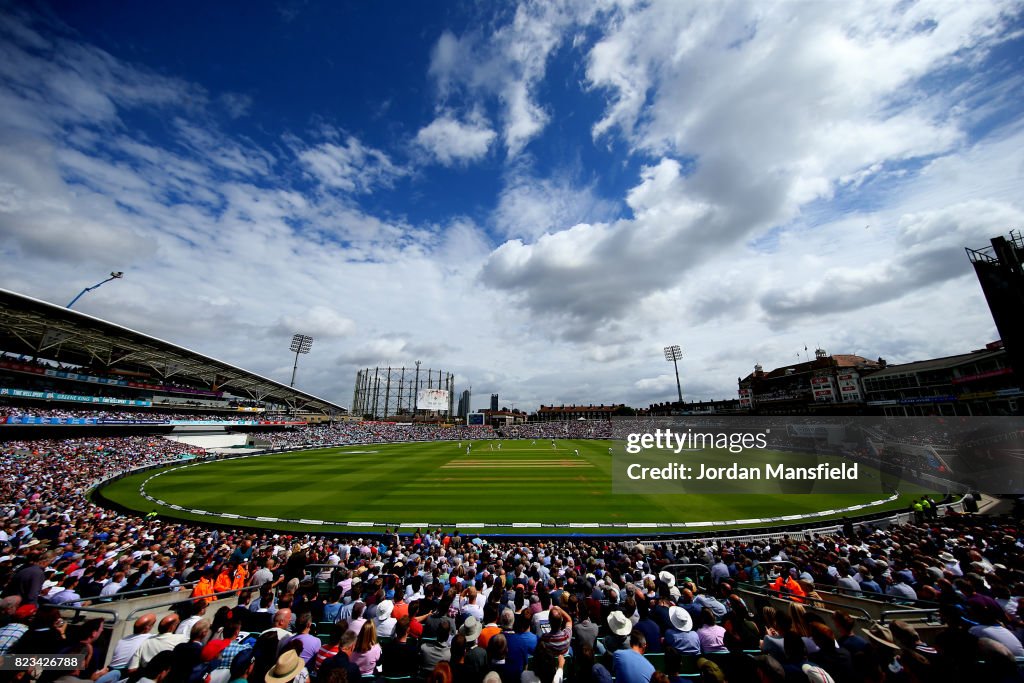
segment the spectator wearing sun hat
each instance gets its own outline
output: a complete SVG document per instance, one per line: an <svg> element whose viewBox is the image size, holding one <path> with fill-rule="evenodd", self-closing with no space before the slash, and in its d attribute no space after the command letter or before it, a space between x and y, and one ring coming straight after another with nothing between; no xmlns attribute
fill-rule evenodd
<svg viewBox="0 0 1024 683"><path fill-rule="evenodd" d="M615 652L629 647L628 637L632 630L632 622L622 611L616 610L609 614L606 621L610 632L603 640L605 648L608 652Z"/></svg>
<svg viewBox="0 0 1024 683"><path fill-rule="evenodd" d="M304 662L295 649L289 648L280 654L275 664L265 676L265 683L305 683L309 678L309 674Z"/></svg>
<svg viewBox="0 0 1024 683"><path fill-rule="evenodd" d="M393 600L382 600L376 607L376 615L374 619L377 634L379 638L390 638L393 634L397 619L393 616L394 604Z"/></svg>
<svg viewBox="0 0 1024 683"><path fill-rule="evenodd" d="M458 632L466 641L464 662L474 671L478 672L483 670L487 660L487 655L486 650L478 645L478 641L482 632L482 623L471 615L463 623Z"/></svg>
<svg viewBox="0 0 1024 683"><path fill-rule="evenodd" d="M701 651L699 636L693 630L693 621L689 612L677 605L669 609L670 626L665 632L663 639L665 650L671 648L684 655L698 655Z"/></svg>
<svg viewBox="0 0 1024 683"><path fill-rule="evenodd" d="M958 559L951 553L947 551L942 551L938 553L938 559L942 562L943 566L942 568L944 572L947 571L951 572L954 576L958 577L963 575Z"/></svg>
<svg viewBox="0 0 1024 683"><path fill-rule="evenodd" d="M669 595L670 595L674 598L678 598L680 594L680 591L676 584L675 576L669 571L661 570L658 574L657 578L659 583L667 587Z"/></svg>
<svg viewBox="0 0 1024 683"><path fill-rule="evenodd" d="M902 649L895 639L889 627L878 623L872 623L863 633L871 644L875 646L876 652L882 660L888 662L894 658L900 653Z"/></svg>

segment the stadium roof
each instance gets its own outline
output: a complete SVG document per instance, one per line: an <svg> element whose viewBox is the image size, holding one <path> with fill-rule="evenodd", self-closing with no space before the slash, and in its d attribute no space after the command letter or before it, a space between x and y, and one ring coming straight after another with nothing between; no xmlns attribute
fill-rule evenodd
<svg viewBox="0 0 1024 683"><path fill-rule="evenodd" d="M1002 349L992 350L975 350L969 353L888 366L886 368L871 374L872 379L889 376L949 369L962 365L988 359L1005 354Z"/></svg>
<svg viewBox="0 0 1024 683"><path fill-rule="evenodd" d="M845 368L852 368L860 370L874 370L881 367L878 361L870 360L858 355L848 354L834 354L779 367L763 373L759 380L785 379L794 375L832 368L838 369ZM750 373L739 382L747 382L754 378L756 373Z"/></svg>
<svg viewBox="0 0 1024 683"><path fill-rule="evenodd" d="M557 413L564 412L580 413L578 412L604 412L613 411L618 409L624 407L624 404L614 404L606 405L602 404L598 406L591 404L586 406L578 405L573 405L549 406L541 405L537 412Z"/></svg>
<svg viewBox="0 0 1024 683"><path fill-rule="evenodd" d="M347 411L341 406L183 347L89 315L0 288L0 349L7 352L49 359L80 366L127 370L138 369L160 379L180 382L184 380L246 398L286 405L298 409L328 413Z"/></svg>

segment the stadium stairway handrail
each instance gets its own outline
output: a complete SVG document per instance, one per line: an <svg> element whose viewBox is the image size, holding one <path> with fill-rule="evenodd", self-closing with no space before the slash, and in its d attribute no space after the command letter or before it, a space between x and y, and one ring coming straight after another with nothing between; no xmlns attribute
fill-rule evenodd
<svg viewBox="0 0 1024 683"><path fill-rule="evenodd" d="M249 588L245 588L218 592L194 598L190 594L176 600L135 607L113 624L112 642L117 642L131 631L137 618L141 615L148 612L154 612L157 617L157 623L164 616L173 611L174 606L189 602L193 602L200 599L220 598L248 592ZM114 648L108 648L104 667L108 664ZM113 640L116 634L117 641Z"/></svg>
<svg viewBox="0 0 1024 683"><path fill-rule="evenodd" d="M821 586L815 585L815 590L820 593L823 591L830 594L842 595L852 597L863 597L867 596L880 602L885 602L895 605L906 605L908 609L917 609L934 611L939 608L939 603L919 599L911 600L897 596L881 593L876 593L859 589L855 589L838 586Z"/></svg>
<svg viewBox="0 0 1024 683"><path fill-rule="evenodd" d="M911 600L897 596L869 591L862 589L853 589L835 585L824 585L814 584L814 590L820 594L828 594L854 598L861 598L875 602L880 602L898 606L906 605L906 611L917 609L924 611L934 612L938 610L939 604L935 602L917 599ZM788 560L768 560L760 562L762 567L767 566L787 565L799 572L800 568L796 563ZM764 585L770 583L767 572L765 573ZM759 585L749 581L744 583L752 585Z"/></svg>
<svg viewBox="0 0 1024 683"><path fill-rule="evenodd" d="M91 616L99 615L104 617L102 630L109 638L104 649L105 653L103 667L107 666L113 653L115 643L119 641L123 633L123 629L119 630L118 626L122 621L120 615L117 610L101 608L91 606L55 605L63 618L70 622L81 616L87 619ZM101 646L103 636L98 640ZM114 633L118 633L116 641ZM109 621L106 617L110 617Z"/></svg>
<svg viewBox="0 0 1024 683"><path fill-rule="evenodd" d="M181 583L175 586L163 586L139 589L128 591L120 591L111 595L96 599L91 602L95 605L117 602L121 602L142 597L148 597L165 593L171 593L193 588L200 581L196 580L191 582Z"/></svg>
<svg viewBox="0 0 1024 683"><path fill-rule="evenodd" d="M890 618L895 619L906 620L909 618L923 618L930 623L935 621L929 617L938 616L939 610L938 606L933 608L912 608L892 610L884 610L880 615L879 621L884 624L888 622Z"/></svg>
<svg viewBox="0 0 1024 683"><path fill-rule="evenodd" d="M680 582L680 577L685 578L685 572L677 571L678 568L695 568L699 570L697 573L705 573L708 579L708 585L710 585L711 573L710 567L706 565L698 563L676 563L663 566L661 571L669 571L675 577L677 584ZM702 585L697 581L698 588L706 588L706 586Z"/></svg>
<svg viewBox="0 0 1024 683"><path fill-rule="evenodd" d="M931 601L902 599L896 596L868 591L851 589L839 586L820 586L816 583L813 588L819 595L826 594L858 601L862 600L868 602L873 607L879 604L885 604L899 608L878 613L878 619L885 623L884 615L888 612L893 614L900 613L905 615L917 611L934 615L938 613L939 604ZM762 566L787 565L799 571L799 567L791 561L785 560L770 560L762 562ZM767 573L765 573L764 588L769 582ZM741 585L745 584L753 586L758 585L751 582L742 582ZM841 605L843 601L834 601ZM856 607L855 603L850 605Z"/></svg>
<svg viewBox="0 0 1024 683"><path fill-rule="evenodd" d="M800 602L806 609L822 612L827 616L837 608L848 612L856 611L869 621L883 623L894 618L919 618L933 624L938 614L938 608L926 608L886 609L894 606L892 604L861 597L846 597L843 601L821 597L796 599L788 594L775 591L768 588L748 583L742 583L737 586L737 590L754 598L765 598L785 604ZM817 602L831 610L816 606Z"/></svg>
<svg viewBox="0 0 1024 683"><path fill-rule="evenodd" d="M801 597L798 599L794 596L769 589L769 588L748 583L739 583L736 588L737 592L746 594L753 598L757 598L773 600L787 605L796 602L803 605L805 609L823 612L830 614L836 608L849 612L854 611L859 612L862 618L867 621L878 621L865 607L839 603L822 598L822 599ZM816 603L826 606L833 606L833 610L827 610L821 607L817 607Z"/></svg>
<svg viewBox="0 0 1024 683"><path fill-rule="evenodd" d="M172 601L164 602L138 607L129 612L125 617L125 621L133 621L142 613L165 607L171 607L188 602L194 602L204 598L209 602L211 598L217 599L228 596L237 596L242 593L251 592L253 589L247 587L239 589L232 589L208 594L196 597L188 596Z"/></svg>

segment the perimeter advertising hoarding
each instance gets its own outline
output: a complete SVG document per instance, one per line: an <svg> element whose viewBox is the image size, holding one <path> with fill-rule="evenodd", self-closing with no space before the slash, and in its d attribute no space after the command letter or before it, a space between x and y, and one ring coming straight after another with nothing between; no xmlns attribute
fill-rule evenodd
<svg viewBox="0 0 1024 683"><path fill-rule="evenodd" d="M417 394L417 410L449 411L449 391L441 389L420 389Z"/></svg>

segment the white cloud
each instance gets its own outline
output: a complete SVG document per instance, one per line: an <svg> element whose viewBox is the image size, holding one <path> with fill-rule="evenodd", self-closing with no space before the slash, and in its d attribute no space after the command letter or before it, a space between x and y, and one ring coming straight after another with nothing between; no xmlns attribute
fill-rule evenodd
<svg viewBox="0 0 1024 683"><path fill-rule="evenodd" d="M854 190L874 175L911 160L956 154L967 140L950 101L917 79L977 58L1000 39L1000 5L979 3L949 12L946 5L780 6L654 3L625 6L588 53L589 86L609 93L608 108L593 130L600 137L620 130L639 153L656 155L657 162L644 168L625 200L633 211L632 219L606 224L577 225L531 243L512 241L497 249L483 269L482 280L504 291L572 339L588 330L596 338L608 322L622 319L647 296L680 285L704 260L726 265L746 240L797 220L808 205ZM847 272L835 270L835 284L852 298L844 307L886 300L885 285L895 273L850 262ZM899 282L916 286L944 276L942 264L921 251L903 255L921 271ZM755 288L764 305L776 299L773 315L795 304L797 294L779 295L763 283ZM936 23L930 31L921 28L928 20Z"/></svg>
<svg viewBox="0 0 1024 683"><path fill-rule="evenodd" d="M566 176L559 177L537 178L524 171L509 172L506 186L502 191L492 218L496 228L505 236L511 238L521 238L531 241L546 233L558 232L566 227L586 222L597 222L613 218L617 209L614 203L600 198L592 186L579 186Z"/></svg>
<svg viewBox="0 0 1024 683"><path fill-rule="evenodd" d="M496 134L484 121L460 122L449 114L444 114L417 132L415 142L426 150L441 164L447 166L462 164L478 160L486 155Z"/></svg>
<svg viewBox="0 0 1024 683"><path fill-rule="evenodd" d="M318 339L299 372L299 387L347 403L357 366L422 361L457 373L461 388L471 383L479 405L492 390L519 407L574 401L643 404L675 397L675 380L660 353L664 343L683 344L682 383L687 398L725 398L757 360L769 367L791 361L806 345L901 361L962 351L992 340L995 330L963 251L1022 223L1023 137L1012 75L993 86L978 62L1006 34L1011 5L918 3L841 5L629 3L613 8L585 3L525 3L464 33L443 33L435 46L429 74L436 89L417 111L435 111L434 122L402 120L399 105L387 110L391 130L417 131L417 144L442 164L469 164L504 148L513 161L481 194L454 192L438 203L423 195L448 170L408 167L380 137L342 132L351 121L313 112L318 131L252 140L226 126L224 113L244 115L235 125L265 126L259 101L238 100L125 62L93 47L4 15L0 28L0 227L4 286L62 304L109 270L126 270L125 278L83 298L76 307L287 382L291 369L287 335L302 331ZM597 146L554 170L540 166L530 146L553 120L595 135ZM607 98L603 111L587 119L583 108L563 121L560 94L582 87ZM413 197L404 206L430 205L420 214L403 215L376 191L397 186ZM165 125L150 132L124 124L134 109ZM629 188L606 200L612 174L633 173Z"/></svg>
<svg viewBox="0 0 1024 683"><path fill-rule="evenodd" d="M289 336L293 334L304 334L320 341L348 337L356 331L356 325L354 321L342 315L337 311L327 306L321 305L315 305L300 313L291 313L281 318L275 329L280 333Z"/></svg>
<svg viewBox="0 0 1024 683"><path fill-rule="evenodd" d="M441 103L449 106L458 98L468 99L470 109L492 98L500 103L503 142L509 157L517 157L543 130L551 118L538 101L537 90L546 73L548 62L552 54L565 42L573 43L573 37L567 33L572 27L588 23L600 8L600 3L571 3L527 0L518 4L510 21L499 25L485 35L475 30L459 36L448 30L442 32L432 50L428 74L435 82Z"/></svg>
<svg viewBox="0 0 1024 683"><path fill-rule="evenodd" d="M298 151L297 156L312 176L325 187L355 193L368 193L379 187L390 187L396 179L408 174L407 170L393 163L385 152L365 145L352 135L345 137L344 143L326 142Z"/></svg>

